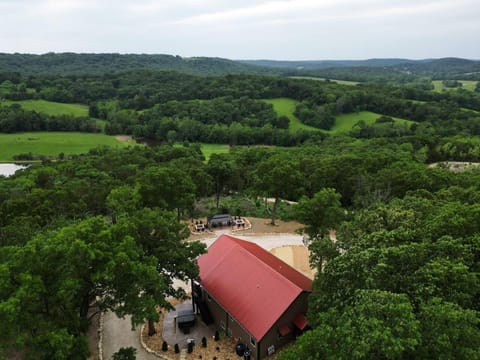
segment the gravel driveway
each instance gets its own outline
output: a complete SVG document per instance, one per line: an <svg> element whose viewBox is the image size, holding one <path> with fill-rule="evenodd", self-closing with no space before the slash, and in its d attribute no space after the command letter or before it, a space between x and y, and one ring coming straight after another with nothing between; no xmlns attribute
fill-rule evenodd
<svg viewBox="0 0 480 360"><path fill-rule="evenodd" d="M122 347L133 347L137 349L136 359L141 360L159 360L156 356L148 353L143 349L140 343L140 325L132 332L130 319L129 315L123 319L118 318L113 312L106 312L104 319L103 353L104 360L110 360L113 354L118 351Z"/></svg>

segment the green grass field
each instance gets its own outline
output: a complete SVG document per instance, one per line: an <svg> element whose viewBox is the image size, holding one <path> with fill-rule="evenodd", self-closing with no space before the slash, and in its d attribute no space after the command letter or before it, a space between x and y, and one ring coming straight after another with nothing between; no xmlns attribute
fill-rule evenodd
<svg viewBox="0 0 480 360"><path fill-rule="evenodd" d="M278 117L287 116L290 120L289 129L293 131L300 130L319 130L315 128L304 124L294 115L295 108L298 101L292 99L286 98L277 98L275 99L264 99L263 101L267 103L272 104L275 112L276 112Z"/></svg>
<svg viewBox="0 0 480 360"><path fill-rule="evenodd" d="M348 132L352 130L353 126L361 120L365 121L365 123L369 125L374 123L376 119L383 115L377 113L366 111L362 111L355 113L344 114L337 116L334 126L331 128L330 133L343 133ZM392 117L396 122L411 124L413 123L412 121L400 118Z"/></svg>
<svg viewBox="0 0 480 360"><path fill-rule="evenodd" d="M220 144L202 143L198 143L200 144L200 148L207 162L212 154L219 154L228 153L230 150L230 146L226 144ZM183 143L178 142L173 145L175 147L182 147Z"/></svg>
<svg viewBox="0 0 480 360"><path fill-rule="evenodd" d="M474 91L475 87L476 87L477 81L467 80L459 80L462 84L461 88L466 90L473 91ZM443 80L433 80L432 82L434 86L434 91L437 92L441 92L444 90L455 90L459 88L448 88L443 86L442 81Z"/></svg>
<svg viewBox="0 0 480 360"><path fill-rule="evenodd" d="M354 86L359 84L359 82L343 80L333 79L328 79L331 82L339 84L344 85ZM328 80L325 78L316 77L302 76L292 76L289 78L299 79L316 80L323 81Z"/></svg>
<svg viewBox="0 0 480 360"><path fill-rule="evenodd" d="M223 144L213 144L201 143L201 150L207 161L209 161L208 160L212 154L218 154L227 153L231 150L230 149L229 145Z"/></svg>
<svg viewBox="0 0 480 360"><path fill-rule="evenodd" d="M85 153L89 150L98 146L104 145L116 147L121 147L131 145L131 143L118 141L114 136L109 136L101 134L80 133L72 132L34 132L30 133L0 134L0 161L13 161L13 156L23 153L31 153L35 155L57 156L58 154L63 153L67 155Z"/></svg>
<svg viewBox="0 0 480 360"><path fill-rule="evenodd" d="M18 101L4 100L0 102L0 106L6 105L7 106L15 103L19 104L26 110L36 111L39 112L54 116L63 115L70 115L80 117L88 117L88 106L80 104L70 104L54 102L42 100L26 100Z"/></svg>

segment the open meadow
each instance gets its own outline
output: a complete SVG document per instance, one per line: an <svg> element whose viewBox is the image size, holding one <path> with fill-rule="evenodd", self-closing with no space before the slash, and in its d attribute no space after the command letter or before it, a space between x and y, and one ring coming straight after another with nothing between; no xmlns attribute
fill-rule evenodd
<svg viewBox="0 0 480 360"><path fill-rule="evenodd" d="M264 101L273 105L274 109L278 116L287 116L290 120L290 129L294 131L299 129L323 131L331 133L345 133L351 131L354 125L361 120L365 121L366 124L370 125L374 123L376 119L377 119L383 115L368 111L363 111L355 113L344 114L338 115L332 128L328 131L319 129L306 125L302 124L300 120L294 115L295 108L298 101L287 98L278 98L276 99L265 99ZM392 117L396 122L412 124L412 121L395 117Z"/></svg>
<svg viewBox="0 0 480 360"><path fill-rule="evenodd" d="M18 101L4 100L0 101L0 106L8 106L14 104L19 104L22 108L26 110L35 111L49 115L55 116L64 115L69 115L77 117L88 117L88 106L81 104L76 104L62 103L43 100L24 100Z"/></svg>
<svg viewBox="0 0 480 360"><path fill-rule="evenodd" d="M351 131L355 124L362 120L368 125L374 124L376 120L383 115L368 111L360 111L360 112L344 114L337 116L334 124L330 131L332 133L345 133ZM400 123L412 124L412 121L395 117L391 117L395 122Z"/></svg>
<svg viewBox="0 0 480 360"><path fill-rule="evenodd" d="M442 80L433 80L432 82L434 86L434 91L439 92L441 92L445 90L455 90L460 88L450 88L444 86L442 82ZM466 90L473 91L474 91L475 87L476 87L477 81L469 80L459 80L460 83L462 83L462 87L459 87Z"/></svg>
<svg viewBox="0 0 480 360"><path fill-rule="evenodd" d="M276 112L278 117L287 116L290 120L289 129L293 131L300 130L320 130L313 127L303 124L294 114L295 109L298 102L297 100L286 98L277 98L275 99L264 99L263 101L267 103L272 104L275 112Z"/></svg>
<svg viewBox="0 0 480 360"><path fill-rule="evenodd" d="M212 154L220 154L227 153L231 150L230 149L229 145L223 144L215 144L201 143L201 150L207 162L208 160Z"/></svg>
<svg viewBox="0 0 480 360"><path fill-rule="evenodd" d="M109 136L102 134L83 133L71 132L33 132L31 133L0 134L0 161L13 161L13 155L33 153L33 155L57 156L61 153L68 155L79 154L88 152L89 150L98 146L124 147L132 144L119 141L113 136Z"/></svg>

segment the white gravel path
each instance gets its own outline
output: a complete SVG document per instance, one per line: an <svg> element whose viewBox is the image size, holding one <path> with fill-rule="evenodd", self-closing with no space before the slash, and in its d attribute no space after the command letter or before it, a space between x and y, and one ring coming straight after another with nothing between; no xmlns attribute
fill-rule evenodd
<svg viewBox="0 0 480 360"><path fill-rule="evenodd" d="M303 245L302 239L302 235L288 233L282 234L256 234L252 233L252 234L243 235L239 233L234 233L228 230L219 230L204 238L201 238L198 240L204 243L209 247L219 236L223 234L227 234L240 239L256 243L258 245L269 251L274 248L287 245Z"/></svg>

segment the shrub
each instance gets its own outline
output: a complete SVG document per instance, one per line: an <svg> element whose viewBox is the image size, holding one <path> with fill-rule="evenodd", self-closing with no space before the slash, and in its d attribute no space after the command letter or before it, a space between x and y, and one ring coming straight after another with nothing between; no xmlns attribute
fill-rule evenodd
<svg viewBox="0 0 480 360"><path fill-rule="evenodd" d="M135 360L136 358L136 354L137 350L136 349L132 347L128 347L124 348L122 347L117 352L113 354L112 359L115 360Z"/></svg>

